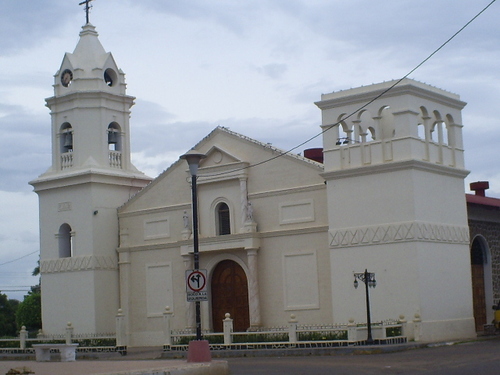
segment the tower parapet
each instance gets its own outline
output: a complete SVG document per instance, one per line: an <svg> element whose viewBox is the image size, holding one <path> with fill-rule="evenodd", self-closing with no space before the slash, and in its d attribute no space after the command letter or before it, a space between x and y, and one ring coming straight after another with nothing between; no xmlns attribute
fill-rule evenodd
<svg viewBox="0 0 500 375"><path fill-rule="evenodd" d="M396 81L392 81L323 95L316 104L322 111L322 119L325 172L342 170L380 164L415 160L460 169L464 168L461 109L466 105L458 95L409 79L405 79L400 83L391 89Z"/></svg>

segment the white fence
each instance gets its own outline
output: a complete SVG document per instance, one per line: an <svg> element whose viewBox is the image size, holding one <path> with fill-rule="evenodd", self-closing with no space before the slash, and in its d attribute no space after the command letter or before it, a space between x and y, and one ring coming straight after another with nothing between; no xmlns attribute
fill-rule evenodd
<svg viewBox="0 0 500 375"><path fill-rule="evenodd" d="M227 313L223 323L223 333L204 332L204 338L209 341L211 349L216 350L239 349L261 349L311 347L328 347L358 345L365 345L367 337L367 324L351 321L346 324L318 325L301 325L293 313L287 324L281 327L263 328L246 332L234 332L233 325L233 319ZM75 334L72 324L68 323L63 334L57 335L46 335L40 331L36 338L28 338L28 333L23 326L18 338L6 339L0 339L0 346L11 346L7 348L0 348L0 353L32 352L29 344L59 341L67 344L79 343L78 352L107 352L116 351L122 354L126 354L128 343L128 337L124 315L120 309L116 317L116 332L107 334ZM408 324L402 315L399 319L372 323L371 328L375 344L390 344L405 343L409 338L419 342L420 332L420 317L416 315L414 320ZM182 351L187 350L189 342L195 338L194 330L175 331L171 330L171 319L172 313L167 306L163 315L164 351Z"/></svg>
<svg viewBox="0 0 500 375"><path fill-rule="evenodd" d="M126 354L126 347L117 344L117 337L115 333L93 334L75 334L72 324L68 323L63 334L56 334L46 335L40 330L35 338L29 338L26 328L23 326L17 338L0 339L1 348L0 353L16 354L17 353L35 353L30 344L34 344L52 342L63 342L67 344L78 343L81 345L77 348L77 352L118 352L122 354Z"/></svg>
<svg viewBox="0 0 500 375"><path fill-rule="evenodd" d="M267 328L245 332L233 332L233 320L228 313L223 323L223 333L204 332L204 339L208 340L212 350L257 349L276 349L293 348L332 347L358 345L365 345L368 334L366 324L359 324L352 321L347 324L325 325L300 325L293 313L286 326ZM408 339L408 328L406 320L402 316L397 320L389 320L371 324L372 336L375 344L388 344L405 343ZM164 314L164 328L165 338L164 351L182 351L187 350L188 342L194 339L194 330L172 331L170 327L170 313L168 309Z"/></svg>

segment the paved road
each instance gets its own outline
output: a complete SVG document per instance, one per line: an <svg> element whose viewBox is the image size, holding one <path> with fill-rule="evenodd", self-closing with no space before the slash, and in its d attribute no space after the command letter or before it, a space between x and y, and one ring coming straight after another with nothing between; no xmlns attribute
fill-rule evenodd
<svg viewBox="0 0 500 375"><path fill-rule="evenodd" d="M401 352L365 355L340 355L311 357L248 358L232 358L228 359L231 375L242 375L259 374L272 375L276 374L285 375L317 375L332 374L337 375L368 374L372 375L381 374L388 374L467 375L496 375L500 374L500 339L494 339L467 343L411 350Z"/></svg>

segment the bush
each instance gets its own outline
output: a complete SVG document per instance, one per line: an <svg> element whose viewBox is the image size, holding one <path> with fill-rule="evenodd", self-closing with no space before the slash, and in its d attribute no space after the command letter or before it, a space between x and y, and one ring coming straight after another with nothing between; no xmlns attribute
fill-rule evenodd
<svg viewBox="0 0 500 375"><path fill-rule="evenodd" d="M16 321L18 329L21 329L22 326L26 326L27 331L36 331L42 328L41 313L41 297L40 293L29 293L19 305L16 314Z"/></svg>
<svg viewBox="0 0 500 375"><path fill-rule="evenodd" d="M298 341L325 341L346 340L348 339L347 331L336 331L332 332L328 331L326 332L298 332Z"/></svg>
<svg viewBox="0 0 500 375"><path fill-rule="evenodd" d="M18 300L9 300L5 294L0 293L0 336L8 336L12 337L16 336L16 322L15 317Z"/></svg>

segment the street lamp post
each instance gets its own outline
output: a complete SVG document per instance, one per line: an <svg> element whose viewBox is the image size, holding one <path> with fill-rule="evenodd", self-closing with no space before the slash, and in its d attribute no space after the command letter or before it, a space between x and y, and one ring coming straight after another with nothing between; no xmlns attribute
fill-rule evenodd
<svg viewBox="0 0 500 375"><path fill-rule="evenodd" d="M354 273L354 287L357 288L358 286L358 280L364 282L365 286L366 299L367 321L367 328L368 334L366 342L369 346L375 342L372 337L371 324L370 299L369 298L369 287L375 288L376 286L375 273L368 272L366 268L365 271L361 273Z"/></svg>
<svg viewBox="0 0 500 375"><path fill-rule="evenodd" d="M188 164L191 177L192 203L193 246L194 266L194 271L199 271L199 250L198 227L198 210L197 187L197 174L200 162L200 161L207 156L194 150L191 150L179 158L186 160ZM196 333L196 343L190 343L190 347L188 353L188 361L193 362L203 362L210 361L210 354L207 341L202 340L201 321L201 316L200 301L196 300L195 305Z"/></svg>

